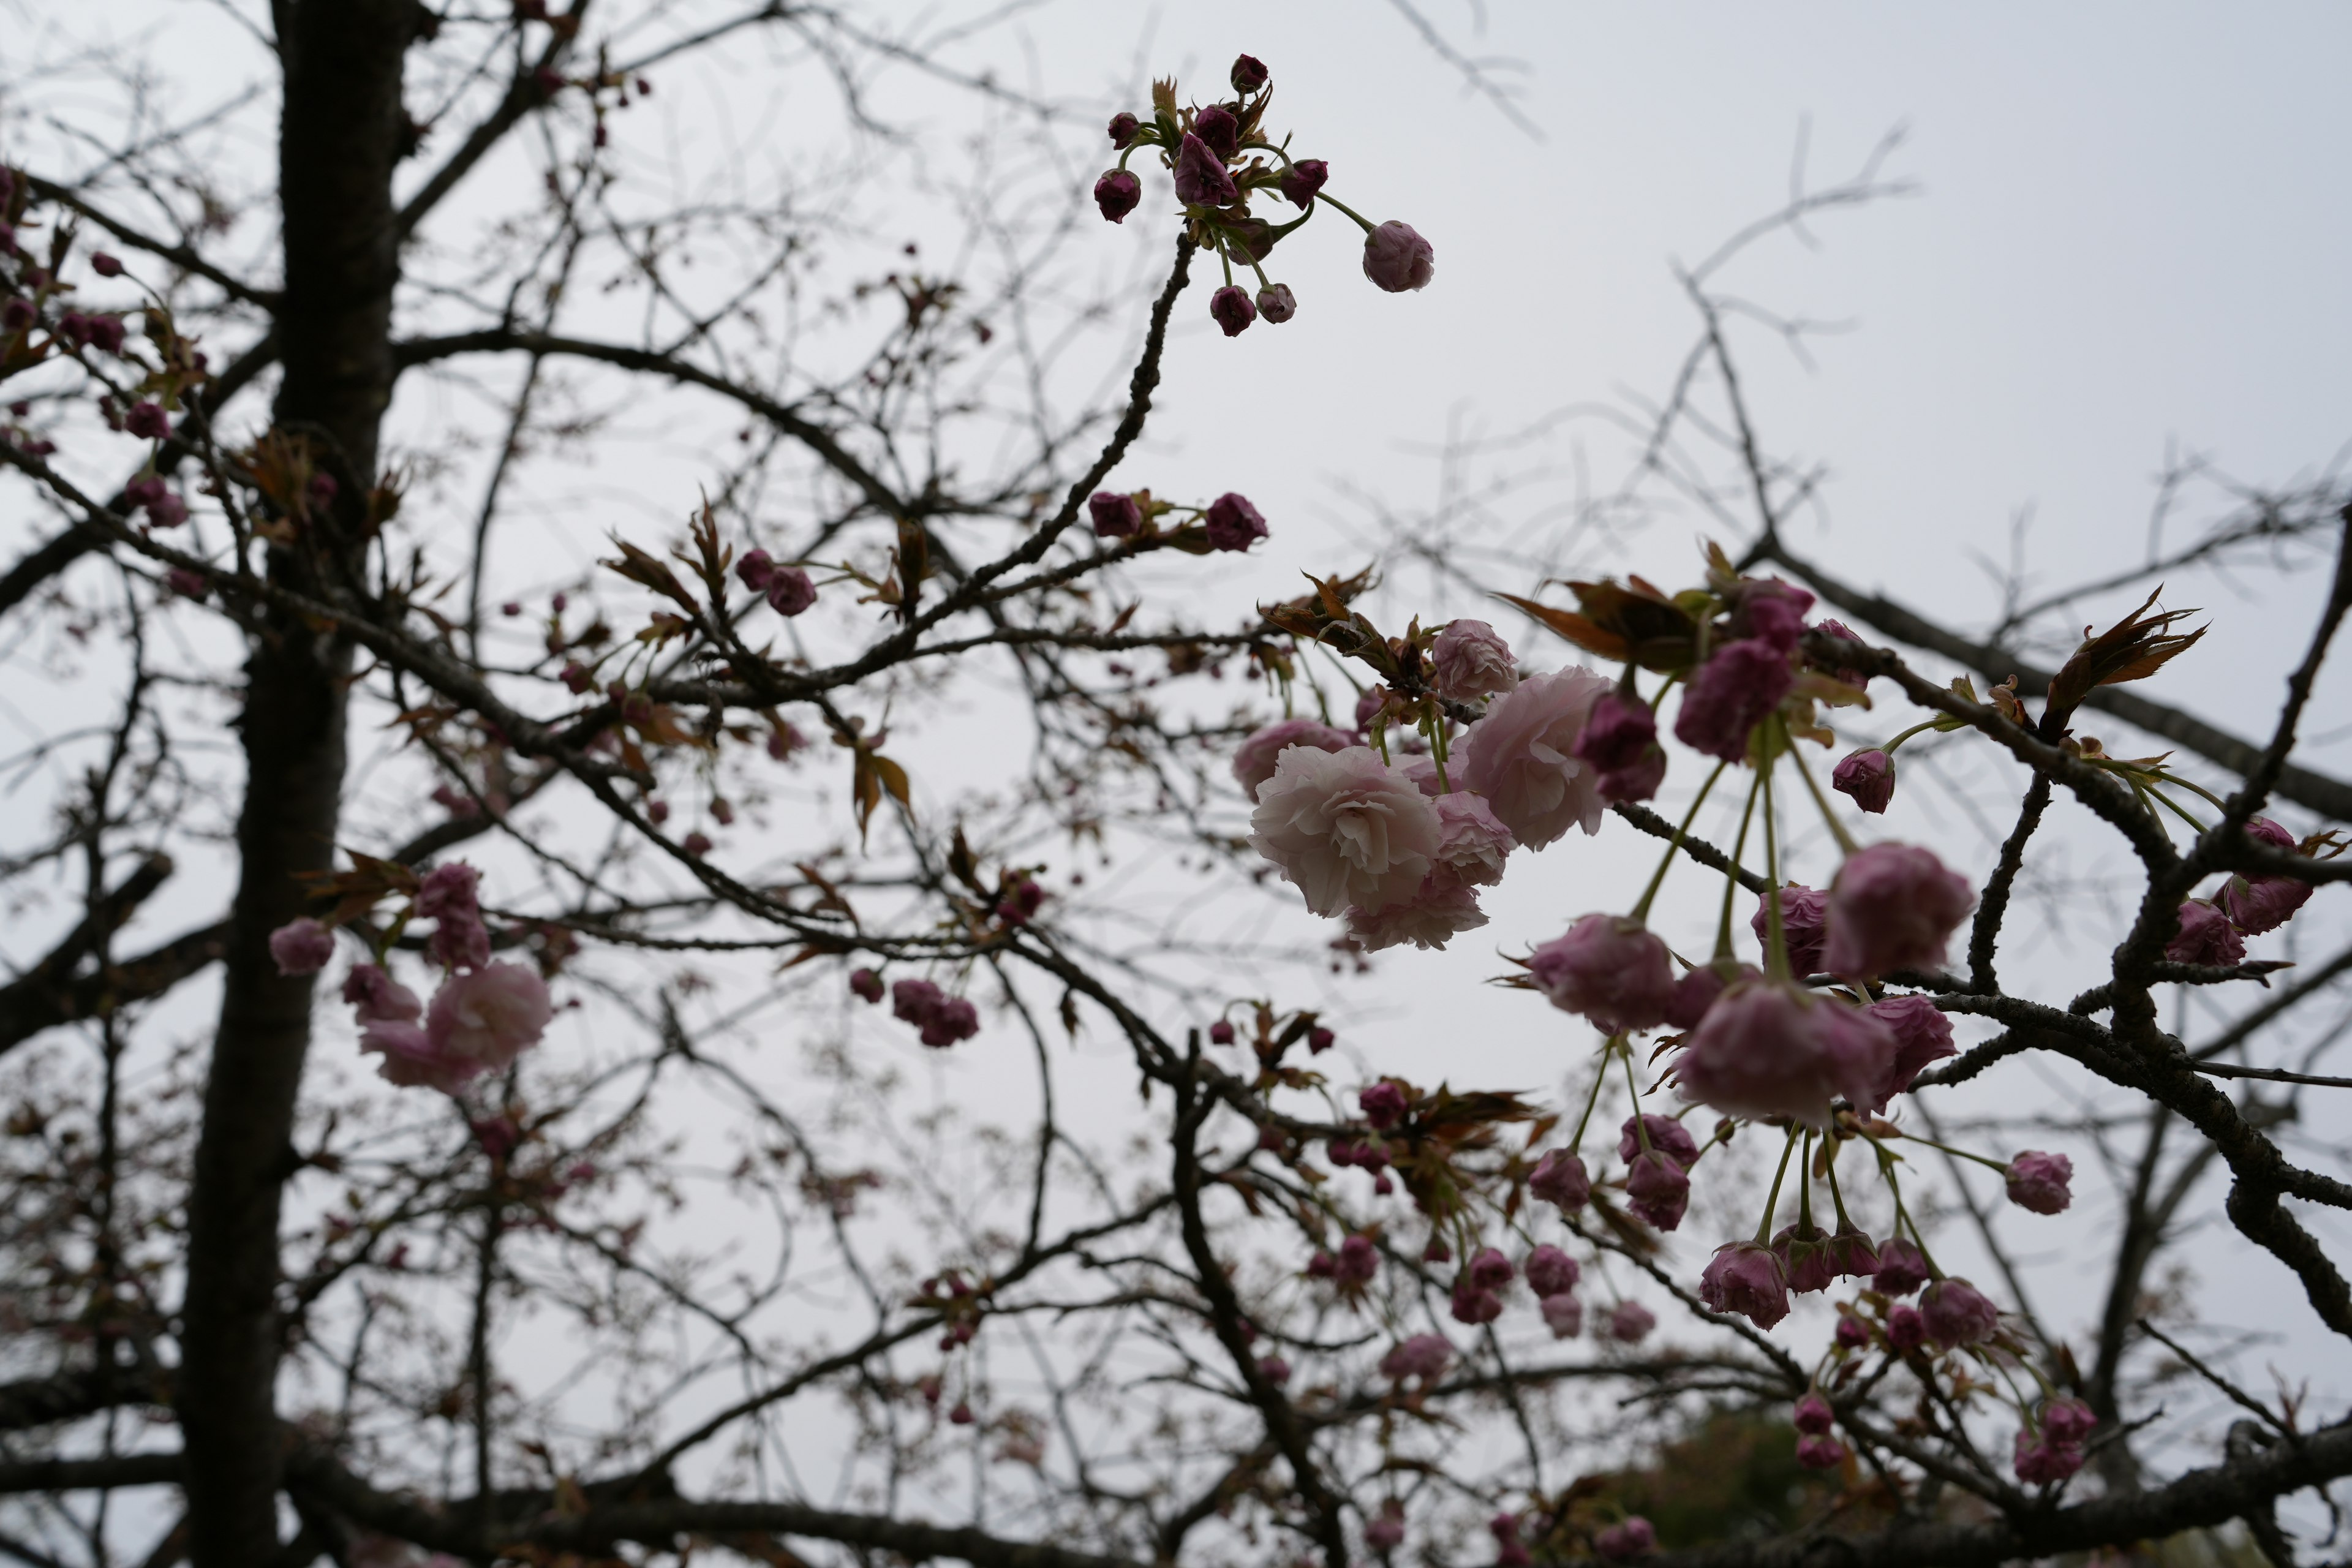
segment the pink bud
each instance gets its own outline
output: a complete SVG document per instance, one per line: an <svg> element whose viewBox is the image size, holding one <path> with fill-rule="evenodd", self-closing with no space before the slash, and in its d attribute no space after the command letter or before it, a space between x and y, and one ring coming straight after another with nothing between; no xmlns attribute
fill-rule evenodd
<svg viewBox="0 0 2352 1568"><path fill-rule="evenodd" d="M1140 507L1132 495L1105 490L1096 492L1087 502L1092 529L1098 537L1116 538L1131 536L1140 530L1143 520Z"/></svg>
<svg viewBox="0 0 2352 1568"><path fill-rule="evenodd" d="M1612 1312L1609 1331L1612 1338L1623 1343L1639 1343L1656 1327L1655 1314L1639 1302L1630 1300L1620 1303Z"/></svg>
<svg viewBox="0 0 2352 1568"><path fill-rule="evenodd" d="M1402 1543L1405 1537L1406 1528L1402 1506L1396 1499L1383 1500L1380 1512L1364 1527L1363 1537L1366 1546L1373 1551L1385 1552Z"/></svg>
<svg viewBox="0 0 2352 1568"><path fill-rule="evenodd" d="M1529 979L1560 1009L1587 1016L1595 1027L1610 1035L1649 1028L1664 1021L1675 984L1670 954L1664 942L1636 921L1595 912L1578 919L1565 935L1536 949L1528 963Z"/></svg>
<svg viewBox="0 0 2352 1568"><path fill-rule="evenodd" d="M1840 1316L1834 1332L1835 1342L1842 1348L1848 1350L1858 1349L1869 1342L1870 1331L1867 1325L1859 1319L1850 1316Z"/></svg>
<svg viewBox="0 0 2352 1568"><path fill-rule="evenodd" d="M1921 1071L1933 1063L1957 1055L1950 1021L1925 996L1916 994L1881 998L1864 1010L1887 1027L1898 1046L1867 1108L1874 1113L1882 1110L1894 1095L1908 1090Z"/></svg>
<svg viewBox="0 0 2352 1568"><path fill-rule="evenodd" d="M1490 1322L1501 1315L1500 1299L1494 1291L1476 1289L1466 1279L1454 1286L1450 1303L1451 1314L1455 1321L1475 1326Z"/></svg>
<svg viewBox="0 0 2352 1568"><path fill-rule="evenodd" d="M1575 1213L1588 1204L1591 1180L1582 1159L1563 1150L1551 1150L1542 1157L1528 1180L1528 1190L1535 1198L1553 1204L1563 1215Z"/></svg>
<svg viewBox="0 0 2352 1568"><path fill-rule="evenodd" d="M1663 1232L1676 1229L1687 1207L1690 1182L1683 1168L1664 1153L1654 1150L1641 1153L1632 1162L1626 1180L1628 1206L1636 1216Z"/></svg>
<svg viewBox="0 0 2352 1568"><path fill-rule="evenodd" d="M1800 1432L1810 1435L1822 1435L1831 1432L1834 1424L1834 1413L1827 1400L1816 1390L1810 1390L1795 1404L1792 1423Z"/></svg>
<svg viewBox="0 0 2352 1568"><path fill-rule="evenodd" d="M123 428L131 435L146 440L162 440L170 434L169 417L160 405L152 401L141 401L133 405L124 418Z"/></svg>
<svg viewBox="0 0 2352 1568"><path fill-rule="evenodd" d="M1229 284L1215 289L1210 299L1210 314L1228 338L1236 336L1255 322L1257 312L1249 292L1240 285Z"/></svg>
<svg viewBox="0 0 2352 1568"><path fill-rule="evenodd" d="M1495 1247L1481 1248L1469 1261L1467 1275L1473 1289L1484 1290L1499 1290L1508 1286L1516 1276L1516 1270L1506 1256Z"/></svg>
<svg viewBox="0 0 2352 1568"><path fill-rule="evenodd" d="M1791 1292L1801 1294L1823 1291L1838 1278L1829 1261L1824 1234L1809 1225L1785 1226L1772 1237L1771 1249L1780 1261L1785 1279Z"/></svg>
<svg viewBox="0 0 2352 1568"><path fill-rule="evenodd" d="M295 977L314 974L332 958L334 945L332 935L316 920L303 916L274 931L268 938L268 947L281 976Z"/></svg>
<svg viewBox="0 0 2352 1568"><path fill-rule="evenodd" d="M1295 318L1297 308L1294 292L1287 284L1273 283L1261 289L1255 298L1256 310L1263 319L1273 325L1285 323Z"/></svg>
<svg viewBox="0 0 2352 1568"><path fill-rule="evenodd" d="M2175 963L2210 966L2233 966L2243 962L2246 953L2242 936L2212 904L2191 899L2179 905L2179 929L2164 949L2165 958Z"/></svg>
<svg viewBox="0 0 2352 1568"><path fill-rule="evenodd" d="M1946 868L1930 851L1913 846L1888 843L1870 846L1849 857L1831 888L1822 962L1827 970L1850 978L1870 978L1892 970L1936 971L1943 967L1948 938L1975 906L1976 896L1969 881Z"/></svg>
<svg viewBox="0 0 2352 1568"><path fill-rule="evenodd" d="M1440 696L1455 701L1471 701L1488 695L1511 690L1519 683L1516 660L1506 642L1487 622L1457 618L1438 633L1432 645L1430 656L1434 673L1434 688Z"/></svg>
<svg viewBox="0 0 2352 1568"><path fill-rule="evenodd" d="M2021 1429L2013 1440L2013 1465L2019 1479L2032 1485L2049 1485L2066 1479L2078 1471L2085 1460L2080 1447L2045 1436L2042 1441L2035 1442L2027 1431Z"/></svg>
<svg viewBox="0 0 2352 1568"><path fill-rule="evenodd" d="M1546 1244L1538 1247L1530 1252L1525 1266L1525 1276L1531 1290L1540 1299L1556 1296L1576 1289L1580 1277L1580 1267L1574 1259L1556 1246Z"/></svg>
<svg viewBox="0 0 2352 1568"><path fill-rule="evenodd" d="M2006 1169L2007 1197L2017 1205L2039 1214L2053 1215L2064 1211L2070 1205L2071 1160L2065 1155L2027 1151L2017 1155Z"/></svg>
<svg viewBox="0 0 2352 1568"><path fill-rule="evenodd" d="M765 592L768 602L776 612L788 617L799 616L815 604L818 595L812 579L804 570L795 567L777 567L771 578Z"/></svg>
<svg viewBox="0 0 2352 1568"><path fill-rule="evenodd" d="M735 564L736 574L744 585L752 592L764 594L774 576L776 566L770 553L762 549L753 549L746 552Z"/></svg>
<svg viewBox="0 0 2352 1568"><path fill-rule="evenodd" d="M1796 1456L1800 1464L1805 1468L1823 1470L1836 1468L1844 1461L1848 1451L1835 1438L1824 1436L1807 1436L1800 1438L1796 1447Z"/></svg>
<svg viewBox="0 0 2352 1568"><path fill-rule="evenodd" d="M1223 160L1232 158L1238 153L1241 131L1239 120L1232 111L1220 105L1213 105L1200 110L1195 117L1193 133Z"/></svg>
<svg viewBox="0 0 2352 1568"><path fill-rule="evenodd" d="M1229 491L1212 503L1204 515L1205 532L1213 549L1229 552L1245 552L1255 540L1268 536L1265 520L1245 498Z"/></svg>
<svg viewBox="0 0 2352 1568"><path fill-rule="evenodd" d="M1729 623L1733 637L1760 638L1785 654L1794 650L1803 633L1803 617L1814 602L1814 595L1778 578L1755 579L1743 579L1732 595L1733 606Z"/></svg>
<svg viewBox="0 0 2352 1568"><path fill-rule="evenodd" d="M1396 1125L1402 1118L1408 1104L1404 1091L1394 1082L1381 1079L1359 1092L1360 1106L1366 1120L1373 1128L1384 1131Z"/></svg>
<svg viewBox="0 0 2352 1568"><path fill-rule="evenodd" d="M1443 1373L1453 1359L1452 1346L1441 1335L1421 1334L1410 1337L1387 1352L1379 1364L1380 1373L1395 1382L1414 1376L1431 1383Z"/></svg>
<svg viewBox="0 0 2352 1568"><path fill-rule="evenodd" d="M1883 814L1890 804L1895 790L1895 770L1891 757L1883 750L1872 749L1853 753L1837 763L1832 773L1833 788L1851 797L1864 813Z"/></svg>
<svg viewBox="0 0 2352 1568"><path fill-rule="evenodd" d="M1695 968L1678 981L1669 1000L1665 1021L1668 1026L1686 1031L1696 1027L1717 999L1732 984L1742 979L1761 979L1760 973L1752 966L1720 959Z"/></svg>
<svg viewBox="0 0 2352 1568"><path fill-rule="evenodd" d="M879 1004L884 994L885 986L879 976L870 969L861 967L852 972L849 977L849 985L852 992L870 1005Z"/></svg>
<svg viewBox="0 0 2352 1568"><path fill-rule="evenodd" d="M1256 1362L1256 1369L1259 1374L1265 1382L1277 1387L1288 1384L1292 1370L1287 1361L1278 1355L1270 1355Z"/></svg>
<svg viewBox="0 0 2352 1568"><path fill-rule="evenodd" d="M1759 1328L1769 1330L1785 1317L1789 1309L1787 1282L1778 1258L1765 1246L1751 1241L1728 1244L1719 1248L1702 1273L1699 1293L1703 1303L1713 1312L1746 1316Z"/></svg>
<svg viewBox="0 0 2352 1568"><path fill-rule="evenodd" d="M1336 1042L1336 1033L1328 1027L1318 1026L1308 1030L1307 1042L1310 1054L1319 1054L1329 1049Z"/></svg>
<svg viewBox="0 0 2352 1568"><path fill-rule="evenodd" d="M1366 237L1362 262L1365 276L1386 292L1415 291L1426 286L1433 275L1433 247L1408 224L1394 220L1384 222Z"/></svg>
<svg viewBox="0 0 2352 1568"><path fill-rule="evenodd" d="M1889 1309L1886 1320L1886 1334L1889 1345L1898 1352L1908 1352L1921 1348L1926 1342L1927 1332L1924 1319L1919 1311L1907 1304L1898 1303Z"/></svg>
<svg viewBox="0 0 2352 1568"><path fill-rule="evenodd" d="M1182 136L1173 174L1178 198L1187 205L1222 207L1238 200L1238 192L1221 158L1196 134L1188 132Z"/></svg>
<svg viewBox="0 0 2352 1568"><path fill-rule="evenodd" d="M1928 1280L1932 1276L1924 1254L1915 1243L1897 1237L1877 1247L1880 1266L1874 1275L1874 1288L1885 1294L1897 1297L1908 1295Z"/></svg>
<svg viewBox="0 0 2352 1568"><path fill-rule="evenodd" d="M1928 1336L1948 1348L1981 1342L1993 1337L1999 1327L1999 1310L1963 1279L1947 1279L1929 1285L1920 1298L1920 1310Z"/></svg>
<svg viewBox="0 0 2352 1568"><path fill-rule="evenodd" d="M1731 762L1742 761L1748 754L1749 733L1758 723L1773 712L1794 687L1795 677L1785 652L1759 637L1724 643L1692 677L1677 711L1675 736L1696 751Z"/></svg>
<svg viewBox="0 0 2352 1568"><path fill-rule="evenodd" d="M1280 177L1278 187L1284 196L1294 205L1302 208L1309 207L1319 191L1328 181L1328 166L1326 161L1315 159L1298 160L1287 167Z"/></svg>
<svg viewBox="0 0 2352 1568"><path fill-rule="evenodd" d="M1637 1158L1645 1146L1665 1155L1685 1171L1696 1163L1700 1151L1691 1132L1679 1121L1672 1118L1644 1112L1637 1120L1630 1116L1622 1126L1617 1147L1620 1159L1630 1163Z"/></svg>
<svg viewBox="0 0 2352 1568"><path fill-rule="evenodd" d="M2053 1441L2076 1445L2086 1439L2097 1424L2097 1418L2088 1405L2078 1399L2061 1398L2046 1402L2041 1411L2041 1425Z"/></svg>
<svg viewBox="0 0 2352 1568"><path fill-rule="evenodd" d="M1093 195L1101 216L1109 222L1121 223L1139 204L1142 193L1139 179L1133 173L1121 169L1113 169L1101 174L1094 186ZM1132 116L1122 116L1131 127L1135 122Z"/></svg>
<svg viewBox="0 0 2352 1568"><path fill-rule="evenodd" d="M1343 1286L1360 1286L1369 1283L1378 1276L1380 1261L1377 1247L1368 1237L1352 1234L1343 1241L1335 1262L1334 1281Z"/></svg>
<svg viewBox="0 0 2352 1568"><path fill-rule="evenodd" d="M89 259L92 270L101 277L110 278L120 276L123 271L122 263L111 254L100 251L93 253Z"/></svg>

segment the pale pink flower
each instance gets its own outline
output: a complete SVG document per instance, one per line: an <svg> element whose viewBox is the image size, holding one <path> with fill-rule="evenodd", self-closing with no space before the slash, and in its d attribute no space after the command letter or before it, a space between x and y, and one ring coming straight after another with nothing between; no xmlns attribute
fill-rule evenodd
<svg viewBox="0 0 2352 1568"><path fill-rule="evenodd" d="M553 1014L546 984L535 972L517 963L501 962L486 965L446 981L435 996L426 1014L425 1030L436 1052L450 1061L468 1066L473 1072L503 1068L540 1038Z"/></svg>
<svg viewBox="0 0 2352 1568"><path fill-rule="evenodd" d="M1579 918L1564 935L1537 948L1529 959L1528 976L1558 1008L1587 1016L1595 1027L1609 1035L1651 1028L1664 1020L1675 985L1669 952L1664 942L1637 921L1594 912Z"/></svg>
<svg viewBox="0 0 2352 1568"><path fill-rule="evenodd" d="M1474 794L1459 790L1434 797L1441 831L1433 875L1458 885L1486 886L1500 882L1507 857L1516 845L1514 837L1484 799Z"/></svg>
<svg viewBox="0 0 2352 1568"><path fill-rule="evenodd" d="M303 916L272 931L268 939L268 948L281 977L298 977L317 973L331 958L335 948L332 934L316 920Z"/></svg>
<svg viewBox="0 0 2352 1568"><path fill-rule="evenodd" d="M1459 785L1485 796L1494 813L1524 846L1538 850L1557 840L1574 826L1597 834L1603 808L1597 769L1573 755L1575 744L1596 700L1612 687L1609 679L1585 668L1572 667L1530 679L1491 703L1485 717L1466 731L1449 767Z"/></svg>
<svg viewBox="0 0 2352 1568"><path fill-rule="evenodd" d="M1260 787L1250 842L1301 890L1310 910L1331 916L1350 906L1376 910L1412 900L1431 868L1441 837L1440 819L1433 804L1401 773L1387 766L1369 747L1354 746L1332 753L1297 745L1281 753L1274 776Z"/></svg>
<svg viewBox="0 0 2352 1568"><path fill-rule="evenodd" d="M1407 943L1423 951L1442 950L1452 937L1488 923L1473 888L1457 885L1444 885L1433 872L1412 899L1372 911L1352 907L1346 913L1348 935L1368 953Z"/></svg>
<svg viewBox="0 0 2352 1568"><path fill-rule="evenodd" d="M1759 1118L1785 1115L1820 1129L1828 1124L1832 1100L1841 1096L1856 1106L1867 1105L1898 1050L1894 1037L1880 1020L1843 1001L1810 994L1782 982L1744 982L1727 990L1693 1031L1675 1066L1682 1094L1729 1115Z"/></svg>
<svg viewBox="0 0 2352 1568"><path fill-rule="evenodd" d="M1831 888L1822 962L1827 971L1853 978L1870 978L1892 970L1934 971L1943 967L1948 938L1975 906L1976 895L1969 881L1946 868L1931 852L1915 846L1885 843L1864 847L1848 858Z"/></svg>
<svg viewBox="0 0 2352 1568"><path fill-rule="evenodd" d="M1883 998L1864 1009L1886 1026L1898 1046L1866 1109L1880 1112L1895 1095L1908 1090L1919 1073L1931 1064L1958 1054L1949 1019L1924 995L1914 994Z"/></svg>
<svg viewBox="0 0 2352 1568"><path fill-rule="evenodd" d="M2006 1194L2010 1201L2032 1212L2047 1215L2061 1213L2070 1206L2072 1165L2068 1155L2029 1151L2017 1155L2005 1170Z"/></svg>
<svg viewBox="0 0 2352 1568"><path fill-rule="evenodd" d="M372 963L355 963L343 983L342 999L354 1005L357 1021L363 1024L379 1021L415 1022L423 1016L423 1003L413 991L392 979L385 971Z"/></svg>
<svg viewBox="0 0 2352 1568"><path fill-rule="evenodd" d="M1516 661L1508 646L1487 622L1457 618L1438 633L1430 648L1435 676L1434 688L1440 697L1457 701L1469 701L1492 694L1509 691L1519 683Z"/></svg>
<svg viewBox="0 0 2352 1568"><path fill-rule="evenodd" d="M1358 743L1352 735L1312 719L1292 718L1264 726L1244 741L1234 755L1231 770L1246 795L1254 800L1259 788L1275 773L1281 752L1295 745L1306 745L1326 752L1339 752Z"/></svg>

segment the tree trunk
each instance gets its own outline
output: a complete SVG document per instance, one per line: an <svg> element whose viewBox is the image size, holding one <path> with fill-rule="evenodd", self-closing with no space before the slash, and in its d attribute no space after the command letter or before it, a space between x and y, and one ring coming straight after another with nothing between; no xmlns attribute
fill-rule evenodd
<svg viewBox="0 0 2352 1568"><path fill-rule="evenodd" d="M312 981L279 976L267 947L270 931L306 911L299 873L330 867L339 816L351 645L332 631L276 616L252 647L241 731L248 774L237 839L241 868L228 932L222 1012L210 1067L189 1207L188 1264L177 1400L186 1454L191 1560L196 1568L252 1568L277 1552L280 1443L274 1401L281 1186L292 1171L291 1131L310 1033ZM390 184L402 134L401 61L415 27L415 0L281 0L276 7L285 79L280 145L285 284L277 326L285 373L274 416L280 430L308 437L320 468L337 479L337 495L289 549L271 549L268 571L275 580L331 599L349 590L362 558L363 499L375 476L379 422L391 395L390 314L397 268Z"/></svg>

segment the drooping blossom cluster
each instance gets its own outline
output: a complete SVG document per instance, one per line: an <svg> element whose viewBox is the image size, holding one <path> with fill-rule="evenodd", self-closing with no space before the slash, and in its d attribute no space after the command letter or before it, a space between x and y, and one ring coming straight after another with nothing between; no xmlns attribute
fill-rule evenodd
<svg viewBox="0 0 2352 1568"><path fill-rule="evenodd" d="M1108 134L1119 160L1094 184L1093 196L1104 219L1119 225L1142 203L1143 183L1128 165L1139 151L1155 148L1171 178L1191 237L1221 261L1224 281L1210 294L1209 313L1226 337L1237 336L1260 319L1277 325L1294 319L1298 307L1295 290L1267 276L1265 263L1276 244L1309 221L1320 205L1334 207L1364 231L1361 268L1366 278L1386 292L1398 293L1423 289L1433 276L1433 247L1409 224L1394 220L1373 224L1328 193L1329 165L1322 159L1293 159L1286 140L1271 140L1260 123L1270 102L1270 74L1262 63L1245 54L1236 58L1228 79L1234 96L1202 106L1179 107L1173 79L1154 82L1150 119L1122 110L1110 121ZM1272 221L1251 212L1252 197L1279 197L1299 214L1286 221ZM1235 279L1237 268L1255 278L1255 291Z"/></svg>

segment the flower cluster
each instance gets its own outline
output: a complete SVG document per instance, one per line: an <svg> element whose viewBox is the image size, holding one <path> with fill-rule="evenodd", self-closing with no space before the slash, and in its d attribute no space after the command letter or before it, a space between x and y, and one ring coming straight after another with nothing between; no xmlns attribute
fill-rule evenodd
<svg viewBox="0 0 2352 1568"><path fill-rule="evenodd" d="M1243 552L1269 533L1265 518L1245 497L1228 491L1203 507L1183 507L1153 498L1149 490L1128 493L1105 490L1094 493L1087 501L1089 520L1097 537L1124 541L1138 549L1165 546L1197 554L1212 552ZM1163 529L1160 520L1171 514L1194 520Z"/></svg>
<svg viewBox="0 0 2352 1568"><path fill-rule="evenodd" d="M916 1026L921 1044L935 1048L945 1048L978 1034L980 1020L976 1005L966 998L949 995L935 982L911 977L890 984L887 988L895 1018ZM880 1004L886 993L883 979L871 969L860 968L851 973L849 984L852 992L869 1004Z"/></svg>
<svg viewBox="0 0 2352 1568"><path fill-rule="evenodd" d="M1236 336L1260 319L1279 325L1297 315L1297 298L1288 285L1270 279L1264 264L1276 244L1310 220L1318 205L1328 204L1360 226L1365 235L1361 263L1365 277L1387 292L1423 289L1433 275L1433 247L1411 225L1393 220L1374 225L1328 193L1328 163L1290 156L1287 137L1277 145L1261 126L1270 101L1270 76L1262 62L1244 54L1229 72L1233 98L1179 109L1173 79L1154 82L1150 119L1122 110L1109 122L1108 134L1119 161L1096 181L1093 196L1104 219L1119 224L1141 204L1142 182L1127 165L1140 149L1158 149L1161 164L1170 172L1193 240L1220 258L1225 281L1210 298L1210 314L1227 337ZM1276 223L1252 214L1251 197L1261 193L1278 196L1300 216ZM1255 291L1234 280L1236 267L1246 268L1258 284Z"/></svg>
<svg viewBox="0 0 2352 1568"><path fill-rule="evenodd" d="M425 947L446 973L427 1005L383 967L383 952L352 966L342 985L342 997L353 1006L362 1052L380 1056L379 1076L401 1087L431 1087L455 1095L482 1074L504 1069L541 1038L554 1012L544 979L530 967L490 959L492 942L478 905L478 872L468 864L455 862L440 865L415 882L408 909L393 930L417 917L436 922ZM268 942L281 975L304 976L318 973L331 960L335 942L329 928L307 916L277 930Z"/></svg>

